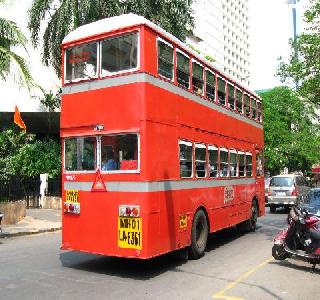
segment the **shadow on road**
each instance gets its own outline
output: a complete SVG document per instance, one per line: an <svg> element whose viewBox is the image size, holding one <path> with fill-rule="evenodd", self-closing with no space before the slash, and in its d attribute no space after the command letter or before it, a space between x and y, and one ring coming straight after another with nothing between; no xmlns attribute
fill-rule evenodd
<svg viewBox="0 0 320 300"><path fill-rule="evenodd" d="M65 253L60 253L60 261L64 267L72 268L84 271L98 273L125 278L129 278L137 280L147 280L157 276L168 271L176 268L186 263L185 255L180 251L178 251L147 260L134 259L111 257L90 254L70 251Z"/></svg>
<svg viewBox="0 0 320 300"><path fill-rule="evenodd" d="M295 260L289 261L291 260L287 260L283 261L274 261L269 264L278 264L282 267L293 269L298 271L311 273L313 274L320 275L320 271L319 267L315 269L315 271L312 270L312 265L310 264L303 265L299 265L299 261L293 261Z"/></svg>

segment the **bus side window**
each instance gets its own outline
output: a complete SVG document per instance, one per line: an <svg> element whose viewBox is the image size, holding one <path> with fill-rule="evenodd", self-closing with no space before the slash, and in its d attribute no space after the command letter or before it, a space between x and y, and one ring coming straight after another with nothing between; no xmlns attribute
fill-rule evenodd
<svg viewBox="0 0 320 300"><path fill-rule="evenodd" d="M238 175L238 166L237 151L233 149L231 149L230 152L230 176L233 177L237 177Z"/></svg>
<svg viewBox="0 0 320 300"><path fill-rule="evenodd" d="M183 178L188 178L192 177L193 170L192 155L192 144L191 142L181 141L179 143L179 149L180 169L180 176Z"/></svg>
<svg viewBox="0 0 320 300"><path fill-rule="evenodd" d="M209 171L209 176L212 178L218 177L218 148L215 146L213 146L209 145L208 147L209 165L208 167Z"/></svg>
<svg viewBox="0 0 320 300"><path fill-rule="evenodd" d="M245 175L245 154L242 152L238 152L239 160L239 175L240 177L244 177Z"/></svg>
<svg viewBox="0 0 320 300"><path fill-rule="evenodd" d="M196 173L196 177L201 178L206 177L206 164L207 166L206 159L206 146L203 144L195 144L195 161Z"/></svg>
<svg viewBox="0 0 320 300"><path fill-rule="evenodd" d="M247 177L251 177L252 175L252 154L250 153L246 153L246 175Z"/></svg>
<svg viewBox="0 0 320 300"><path fill-rule="evenodd" d="M226 84L225 80L221 79L223 78L218 77L218 100L219 104L224 105L226 105Z"/></svg>
<svg viewBox="0 0 320 300"><path fill-rule="evenodd" d="M216 86L215 74L208 70L206 70L206 95L208 99L213 100L215 99L215 84Z"/></svg>
<svg viewBox="0 0 320 300"><path fill-rule="evenodd" d="M195 61L193 61L192 64L192 78L193 90L196 94L203 95L203 88L204 84L203 75L203 68L200 64Z"/></svg>
<svg viewBox="0 0 320 300"><path fill-rule="evenodd" d="M220 148L220 177L228 177L229 175L229 168L228 153L228 149L224 148Z"/></svg>
<svg viewBox="0 0 320 300"><path fill-rule="evenodd" d="M243 112L243 95L241 91L237 89L236 90L236 110L240 113L242 114Z"/></svg>
<svg viewBox="0 0 320 300"><path fill-rule="evenodd" d="M258 99L257 101L257 121L261 123L262 121L262 104Z"/></svg>
<svg viewBox="0 0 320 300"><path fill-rule="evenodd" d="M174 67L173 58L174 52L172 46L160 40L158 40L158 74L168 79L173 80L173 65Z"/></svg>
<svg viewBox="0 0 320 300"><path fill-rule="evenodd" d="M190 85L190 71L189 58L185 55L178 51L177 52L177 81L179 85L185 88L189 89Z"/></svg>
<svg viewBox="0 0 320 300"><path fill-rule="evenodd" d="M244 112L245 116L250 117L250 99L249 95L245 94L244 99Z"/></svg>
<svg viewBox="0 0 320 300"><path fill-rule="evenodd" d="M255 98L251 98L251 102L252 114L252 119L256 120L257 116L256 100Z"/></svg>
<svg viewBox="0 0 320 300"><path fill-rule="evenodd" d="M263 168L263 153L262 151L258 152L257 150L256 155L256 176L263 176L264 173Z"/></svg>
<svg viewBox="0 0 320 300"><path fill-rule="evenodd" d="M229 83L228 86L228 107L232 109L233 111L235 108L235 99L234 95L235 91L234 87Z"/></svg>

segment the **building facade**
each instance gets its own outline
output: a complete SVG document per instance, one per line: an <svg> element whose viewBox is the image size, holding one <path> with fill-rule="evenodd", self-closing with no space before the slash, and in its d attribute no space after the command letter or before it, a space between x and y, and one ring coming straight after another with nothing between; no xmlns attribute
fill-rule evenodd
<svg viewBox="0 0 320 300"><path fill-rule="evenodd" d="M248 0L196 0L194 3L195 28L192 36L187 39L187 43L189 44L204 55L214 59L214 63L218 68L231 77L248 86L250 85L250 74L249 27L249 21Z"/></svg>

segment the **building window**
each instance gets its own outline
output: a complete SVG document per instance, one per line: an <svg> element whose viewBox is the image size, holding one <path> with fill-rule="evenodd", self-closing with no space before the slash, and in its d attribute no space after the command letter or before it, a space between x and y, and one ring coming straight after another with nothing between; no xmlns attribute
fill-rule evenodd
<svg viewBox="0 0 320 300"><path fill-rule="evenodd" d="M208 148L209 163L208 167L209 171L209 176L212 178L218 177L218 148L215 146L213 146L209 145Z"/></svg>
<svg viewBox="0 0 320 300"><path fill-rule="evenodd" d="M179 85L185 88L189 88L190 86L190 71L189 58L185 55L179 52L177 52L177 81Z"/></svg>
<svg viewBox="0 0 320 300"><path fill-rule="evenodd" d="M115 73L128 70L137 68L138 56L138 33L130 34L106 39L101 42L101 68L102 76L106 75L109 73Z"/></svg>
<svg viewBox="0 0 320 300"><path fill-rule="evenodd" d="M246 153L246 175L247 177L251 177L252 175L252 154L250 153Z"/></svg>
<svg viewBox="0 0 320 300"><path fill-rule="evenodd" d="M244 177L245 175L245 153L241 152L238 152L239 164L239 175L240 177Z"/></svg>
<svg viewBox="0 0 320 300"><path fill-rule="evenodd" d="M195 144L195 161L196 177L201 178L206 177L206 146L203 144Z"/></svg>
<svg viewBox="0 0 320 300"><path fill-rule="evenodd" d="M158 73L162 76L171 80L173 80L173 72L174 68L173 67L174 65L173 60L174 54L173 47L170 45L160 40L158 40Z"/></svg>
<svg viewBox="0 0 320 300"><path fill-rule="evenodd" d="M228 84L228 103L229 109L230 107L233 111L235 108L235 101L234 94L235 90L233 86L230 84Z"/></svg>
<svg viewBox="0 0 320 300"><path fill-rule="evenodd" d="M225 80L219 77L218 78L218 100L221 105L226 105L226 84Z"/></svg>
<svg viewBox="0 0 320 300"><path fill-rule="evenodd" d="M228 157L228 149L224 148L220 148L220 166L219 171L220 169L220 177L228 177L229 175L229 171L228 164L229 166Z"/></svg>
<svg viewBox="0 0 320 300"><path fill-rule="evenodd" d="M183 178L188 178L192 177L193 170L192 157L192 144L191 142L181 141L179 143L179 148L180 168L180 176Z"/></svg>
<svg viewBox="0 0 320 300"><path fill-rule="evenodd" d="M215 78L215 74L208 70L206 70L206 95L210 100L214 100L215 98L215 87L216 83Z"/></svg>
<svg viewBox="0 0 320 300"><path fill-rule="evenodd" d="M203 67L198 63L194 61L193 60L192 67L192 77L193 91L198 94L201 95L203 95L203 88L204 84L203 75Z"/></svg>
<svg viewBox="0 0 320 300"><path fill-rule="evenodd" d="M237 177L238 175L238 164L237 155L237 151L233 149L231 149L230 152L230 176L233 177Z"/></svg>

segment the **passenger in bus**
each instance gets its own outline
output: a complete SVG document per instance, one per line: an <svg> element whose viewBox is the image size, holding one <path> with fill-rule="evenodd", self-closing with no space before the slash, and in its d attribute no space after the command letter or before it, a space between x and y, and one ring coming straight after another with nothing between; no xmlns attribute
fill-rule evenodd
<svg viewBox="0 0 320 300"><path fill-rule="evenodd" d="M105 171L116 170L118 169L118 165L115 159L114 158L114 153L113 151L109 151L106 156L105 162L102 167L102 170Z"/></svg>

